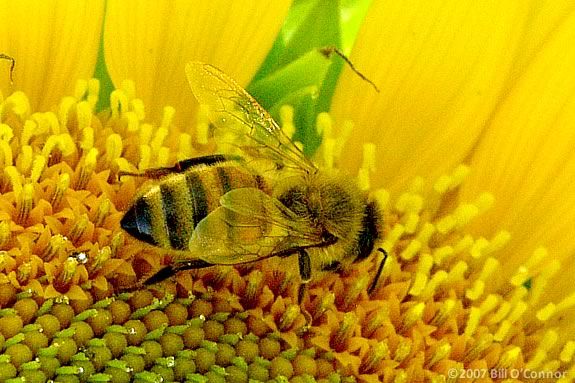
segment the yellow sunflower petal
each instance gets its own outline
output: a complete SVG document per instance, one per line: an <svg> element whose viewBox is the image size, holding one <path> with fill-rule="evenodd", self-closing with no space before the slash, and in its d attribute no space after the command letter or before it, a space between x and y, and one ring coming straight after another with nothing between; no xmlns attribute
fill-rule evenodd
<svg viewBox="0 0 575 383"><path fill-rule="evenodd" d="M134 80L137 94L147 107L148 118L159 118L165 105L174 106L178 112L175 118L176 123L186 127L189 123L195 104L186 80L184 66L190 60L199 60L216 65L244 85L250 80L272 45L282 24L290 2L286 0L270 2L245 0L241 1L192 2L188 1L134 1L114 0L108 2L104 36L106 61L113 82L119 86L125 79Z"/></svg>
<svg viewBox="0 0 575 383"><path fill-rule="evenodd" d="M0 52L12 56L16 61L14 76L14 84L10 84L9 65L2 62L0 69L0 86L4 96L15 90L23 90L27 95L33 110L48 110L57 104L64 95L73 94L78 79L87 79L92 77L97 56L104 8L104 1L52 1L0 1Z"/></svg>
<svg viewBox="0 0 575 383"><path fill-rule="evenodd" d="M376 143L381 149L377 155L376 179L392 190L398 190L416 176L425 176L433 179L448 172L463 159L476 140L497 99L503 85L519 40L527 13L527 3L514 1L480 1L421 0L417 1L375 1L369 11L351 56L354 64L382 90L379 94L348 69L344 72L335 94L332 110L337 120L353 119L355 130L341 162L355 168L359 165L362 142L369 141Z"/></svg>
<svg viewBox="0 0 575 383"><path fill-rule="evenodd" d="M522 48L517 53L514 65L516 72L522 72L541 48L553 35L556 30L562 23L575 9L575 2L568 0L540 0L532 2L533 6L528 21L529 28L525 29L521 44Z"/></svg>
<svg viewBox="0 0 575 383"><path fill-rule="evenodd" d="M572 44L575 39L575 11L565 21L536 57L524 75L516 84L498 110L476 151L471 164L473 171L463 191L463 198L470 196L478 190L490 190L495 196L496 203L493 208L475 222L474 229L490 232L494 223L509 230L512 236L508 249L512 254L529 254L538 246L546 246L554 259L563 259L571 255L575 249L574 239L575 233L575 185L574 181L575 169L575 83L575 51ZM517 265L522 260L510 257L503 261Z"/></svg>

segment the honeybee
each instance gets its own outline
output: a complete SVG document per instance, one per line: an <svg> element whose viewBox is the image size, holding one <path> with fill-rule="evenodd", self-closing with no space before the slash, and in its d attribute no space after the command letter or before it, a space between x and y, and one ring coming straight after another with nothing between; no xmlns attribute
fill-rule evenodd
<svg viewBox="0 0 575 383"><path fill-rule="evenodd" d="M121 227L135 238L161 248L179 251L184 254L146 280L144 284L155 284L181 271L221 265L235 265L258 261L266 258L297 256L301 281L298 292L298 300L301 305L312 271L337 271L372 254L382 235L382 217L376 202L359 189L355 181L340 173L320 171L285 134L268 113L238 84L214 66L199 62L190 62L185 69L193 94L207 110L216 138L229 142L240 154L216 154L184 160L172 167L149 169L138 175L158 180L139 195L121 220ZM375 289L388 254L380 248L383 256L368 292Z"/></svg>

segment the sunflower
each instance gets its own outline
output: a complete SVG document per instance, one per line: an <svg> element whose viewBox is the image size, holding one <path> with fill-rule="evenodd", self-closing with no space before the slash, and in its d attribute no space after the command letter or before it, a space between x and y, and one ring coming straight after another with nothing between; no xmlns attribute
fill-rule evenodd
<svg viewBox="0 0 575 383"><path fill-rule="evenodd" d="M118 173L170 165L179 160L211 153L214 145L206 139L206 120L196 109L185 80L184 65L192 59L212 63L245 86L272 47L290 3L237 2L204 6L190 3L119 1L47 2L30 4L6 2L1 9L4 42L0 51L16 59L14 78L0 76L0 160L4 171L0 179L0 380L23 381L211 381L401 381L510 380L572 381L575 346L571 321L575 296L567 284L572 250L571 229L571 123L575 16L572 4L522 2L372 1L350 56L356 67L380 88L379 93L348 68L343 70L328 114L321 112L313 123L323 138L314 158L319 165L358 174L358 182L382 206L385 235L381 245L390 255L378 284L370 295L367 290L380 258L378 254L339 274L328 274L312 282L304 307L297 304L297 276L277 258L243 267L221 267L179 274L159 288L123 289L137 284L139 278L169 262L169 257L126 236L118 224L142 181ZM101 40L106 67L115 89L107 97L93 76ZM294 131L294 110L286 106L278 109L280 123L286 132ZM290 16L306 8L306 2L295 2Z"/></svg>

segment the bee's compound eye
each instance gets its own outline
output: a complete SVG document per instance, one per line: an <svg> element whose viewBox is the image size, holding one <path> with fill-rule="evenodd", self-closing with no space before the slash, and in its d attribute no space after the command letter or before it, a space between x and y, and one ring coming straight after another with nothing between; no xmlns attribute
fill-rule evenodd
<svg viewBox="0 0 575 383"><path fill-rule="evenodd" d="M148 205L144 199L138 199L135 203L124 215L120 223L122 228L128 233L137 239L155 245L157 244L152 235L152 226L151 221L152 219Z"/></svg>

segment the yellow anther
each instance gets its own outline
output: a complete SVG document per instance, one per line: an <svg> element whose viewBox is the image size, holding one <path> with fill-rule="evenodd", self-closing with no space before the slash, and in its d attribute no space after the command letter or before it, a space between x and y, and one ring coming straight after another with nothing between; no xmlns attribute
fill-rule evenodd
<svg viewBox="0 0 575 383"><path fill-rule="evenodd" d="M413 296L419 296L423 290L426 284L428 279L428 275L425 274L420 272L416 272L414 276L412 285L409 291L409 294Z"/></svg>
<svg viewBox="0 0 575 383"><path fill-rule="evenodd" d="M22 191L22 181L20 172L18 171L16 167L12 166L9 166L4 169L4 172L6 176L9 180L13 191L14 191L15 196L17 199L20 195Z"/></svg>
<svg viewBox="0 0 575 383"><path fill-rule="evenodd" d="M334 157L339 159L346 143L353 131L353 123L347 119L343 124L341 132L336 138L336 145L334 149Z"/></svg>
<svg viewBox="0 0 575 383"><path fill-rule="evenodd" d="M4 247L9 241L11 237L10 225L9 221L5 221L3 220L1 221L0 222L0 248ZM1 266L0 269L1 271Z"/></svg>
<svg viewBox="0 0 575 383"><path fill-rule="evenodd" d="M89 127L85 127L82 131L82 138L80 142L80 148L85 151L90 150L94 145L94 130L93 128L88 126Z"/></svg>
<svg viewBox="0 0 575 383"><path fill-rule="evenodd" d="M450 187L452 183L452 178L447 175L443 175L438 178L438 179L434 184L433 189L435 192L441 195L445 193Z"/></svg>
<svg viewBox="0 0 575 383"><path fill-rule="evenodd" d="M322 140L333 137L333 122L330 115L327 113L323 112L319 113L316 119L316 131L318 135L322 137ZM292 107L288 122L293 123L293 109ZM282 124L284 120L282 116ZM280 112L281 114L281 109Z"/></svg>
<svg viewBox="0 0 575 383"><path fill-rule="evenodd" d="M572 307L575 306L575 293L572 293L565 298L557 304L556 308L557 312L563 311Z"/></svg>
<svg viewBox="0 0 575 383"><path fill-rule="evenodd" d="M64 261L63 266L63 268L59 276L59 280L64 284L66 284L70 282L76 273L77 268L78 264L77 260L73 257L69 257Z"/></svg>
<svg viewBox="0 0 575 383"><path fill-rule="evenodd" d="M130 103L131 107L131 112L139 122L140 121L144 120L146 115L145 112L145 106L142 100L137 98L133 98Z"/></svg>
<svg viewBox="0 0 575 383"><path fill-rule="evenodd" d="M485 282L482 280L477 280L473 283L472 287L466 290L465 295L469 300L474 301L480 298L482 295L484 291L485 287Z"/></svg>
<svg viewBox="0 0 575 383"><path fill-rule="evenodd" d="M8 125L3 123L0 123L0 140L1 140L9 142L13 137L14 136L12 128Z"/></svg>
<svg viewBox="0 0 575 383"><path fill-rule="evenodd" d="M163 146L159 148L157 155L157 166L161 167L170 165L170 155L171 151L169 147L168 147Z"/></svg>
<svg viewBox="0 0 575 383"><path fill-rule="evenodd" d="M465 279L464 276L467 271L469 266L468 265L465 261L459 260L456 265L452 267L449 273L448 283L452 283L461 281L461 280Z"/></svg>
<svg viewBox="0 0 575 383"><path fill-rule="evenodd" d="M499 322L505 318L510 311L511 309L511 305L509 302L505 301L501 301L501 303L498 310L492 315L489 321L489 324L494 324Z"/></svg>
<svg viewBox="0 0 575 383"><path fill-rule="evenodd" d="M410 260L411 259L418 254L421 248L421 243L417 240L412 240L404 250L400 253L400 257L406 260Z"/></svg>
<svg viewBox="0 0 575 383"><path fill-rule="evenodd" d="M518 359L521 354L521 348L516 346L514 346L503 353L500 358L497 364L496 363L496 367L501 368L508 368L512 366L514 366Z"/></svg>
<svg viewBox="0 0 575 383"><path fill-rule="evenodd" d="M99 153L97 148L93 148L88 151L86 156L84 157L83 164L79 166L79 173L74 188L77 190L82 189L85 187L92 176L97 164L97 158Z"/></svg>
<svg viewBox="0 0 575 383"><path fill-rule="evenodd" d="M417 195L422 193L425 185L425 179L422 177L418 176L413 179L407 188L407 193Z"/></svg>
<svg viewBox="0 0 575 383"><path fill-rule="evenodd" d="M6 109L8 109L21 118L25 117L30 114L31 110L30 103L25 93L20 91L16 91L6 98L5 104L10 107Z"/></svg>
<svg viewBox="0 0 575 383"><path fill-rule="evenodd" d="M426 222L419 231L416 238L418 240L423 244L427 244L432 235L435 233L435 227L432 223Z"/></svg>
<svg viewBox="0 0 575 383"><path fill-rule="evenodd" d="M493 335L489 333L485 333L479 336L479 337L470 349L467 350L463 361L467 363L467 362L472 361L478 359L483 352L489 348L493 342Z"/></svg>
<svg viewBox="0 0 575 383"><path fill-rule="evenodd" d="M295 131L295 126L293 122L294 112L294 108L290 105L282 105L279 111L280 117L280 121L283 132L291 139ZM319 124L319 115L315 125Z"/></svg>
<svg viewBox="0 0 575 383"><path fill-rule="evenodd" d="M169 133L167 128L163 127L159 127L153 137L150 143L150 145L151 149L155 152L159 150L159 148L163 146L164 141L168 134Z"/></svg>
<svg viewBox="0 0 575 383"><path fill-rule="evenodd" d="M440 270L434 274L431 278L423 291L420 296L421 299L424 300L428 299L435 294L435 289L440 285L445 282L449 275L444 270Z"/></svg>
<svg viewBox="0 0 575 383"><path fill-rule="evenodd" d="M425 308L425 303L419 302L413 306L408 309L404 314L402 318L402 330L406 330L413 326L416 322L422 319Z"/></svg>
<svg viewBox="0 0 575 383"><path fill-rule="evenodd" d="M376 170L376 148L375 144L371 143L365 143L363 146L363 157L362 168L368 170L366 171L372 172Z"/></svg>
<svg viewBox="0 0 575 383"><path fill-rule="evenodd" d="M479 324L479 322L481 318L481 313L479 308L475 307L471 307L465 330L464 329L464 334L469 337L473 336Z"/></svg>
<svg viewBox="0 0 575 383"><path fill-rule="evenodd" d="M441 343L436 347L428 361L424 364L428 369L435 365L436 363L449 357L451 352L452 348L451 344L446 341L441 341Z"/></svg>
<svg viewBox="0 0 575 383"><path fill-rule="evenodd" d="M13 165L13 155L12 150L8 142L3 140L0 140L0 166L3 167L9 166Z"/></svg>
<svg viewBox="0 0 575 383"><path fill-rule="evenodd" d="M48 159L54 149L58 149L64 156L68 156L72 154L76 151L76 146L73 139L66 133L61 134L49 136L42 150L42 155Z"/></svg>
<svg viewBox="0 0 575 383"><path fill-rule="evenodd" d="M334 335L333 334L332 342L334 349L340 351L344 349L346 341L350 338L354 330L357 325L357 318L356 314L352 311L344 313L341 323L339 327Z"/></svg>
<svg viewBox="0 0 575 383"><path fill-rule="evenodd" d="M489 242L489 244L485 250L486 254L490 254L497 251L501 249L508 243L511 238L511 234L508 231L504 230L500 230Z"/></svg>
<svg viewBox="0 0 575 383"><path fill-rule="evenodd" d="M300 309L299 305L293 304L289 304L286 308L284 312L279 321L278 328L282 331L289 329L294 323L296 319L300 313Z"/></svg>
<svg viewBox="0 0 575 383"><path fill-rule="evenodd" d="M495 201L495 197L490 193L482 193L477 199L474 203L474 204L478 209L480 214L484 212L492 207Z"/></svg>
<svg viewBox="0 0 575 383"><path fill-rule="evenodd" d="M521 301L519 301L513 308L508 317L507 318L508 321L513 324L514 323L521 318L528 308L528 306L525 302Z"/></svg>
<svg viewBox="0 0 575 383"><path fill-rule="evenodd" d="M394 356L394 360L400 363L411 353L412 345L411 340L408 338L401 337Z"/></svg>
<svg viewBox="0 0 575 383"><path fill-rule="evenodd" d="M33 149L30 145L26 145L21 147L21 151L16 163L17 167L22 174L27 174L32 166L33 154Z"/></svg>
<svg viewBox="0 0 575 383"><path fill-rule="evenodd" d="M28 145L32 137L36 135L37 133L38 125L35 121L31 120L26 120L23 127L21 137L21 141L20 145L25 146L23 145Z"/></svg>
<svg viewBox="0 0 575 383"><path fill-rule="evenodd" d="M100 81L97 79L93 78L88 81L88 87L86 100L89 102L92 108L97 104L99 97L100 85Z"/></svg>
<svg viewBox="0 0 575 383"><path fill-rule="evenodd" d="M179 137L177 160L181 160L190 158L194 156L194 151L192 141L192 136L187 133L182 133Z"/></svg>
<svg viewBox="0 0 575 383"><path fill-rule="evenodd" d="M70 185L70 175L67 173L63 173L59 175L54 192L50 199L50 203L55 209L58 208L66 191Z"/></svg>
<svg viewBox="0 0 575 383"><path fill-rule="evenodd" d="M403 225L399 224L395 224L394 226L385 239L382 247L388 250L390 250L394 247L396 243L401 237L405 231L405 229Z"/></svg>
<svg viewBox="0 0 575 383"><path fill-rule="evenodd" d="M377 189L373 194L374 197L381 209L386 210L389 208L390 199L390 195L388 191L384 189Z"/></svg>
<svg viewBox="0 0 575 383"><path fill-rule="evenodd" d="M167 131L169 130L173 122L173 120L175 113L175 108L170 106L165 106L163 109L162 119L160 129L164 129Z"/></svg>
<svg viewBox="0 0 575 383"><path fill-rule="evenodd" d="M327 169L331 169L334 167L335 157L334 151L336 140L332 138L327 138L322 141L322 147L321 145L322 153L321 151L322 156L323 166Z"/></svg>
<svg viewBox="0 0 575 383"><path fill-rule="evenodd" d="M507 320L503 320L500 325L497 331L494 335L494 340L498 342L500 342L504 340L512 326L511 322Z"/></svg>
<svg viewBox="0 0 575 383"><path fill-rule="evenodd" d="M88 88L88 83L85 79L80 79L76 81L74 91L73 93L75 98L78 100L83 99L87 92Z"/></svg>
<svg viewBox="0 0 575 383"><path fill-rule="evenodd" d="M355 279L353 283L345 290L344 301L344 307L351 307L357 300L359 296L362 292L366 291L368 286L371 281L371 277L367 274L364 274L359 277Z"/></svg>
<svg viewBox="0 0 575 383"><path fill-rule="evenodd" d="M125 92L117 89L112 91L110 95L110 106L113 119L118 119L122 114L128 110L129 101L127 96Z"/></svg>
<svg viewBox="0 0 575 383"><path fill-rule="evenodd" d="M87 101L80 101L76 106L76 110L78 122L77 130L81 131L86 128L91 126L93 117L92 110L92 105Z"/></svg>
<svg viewBox="0 0 575 383"><path fill-rule="evenodd" d="M335 295L333 292L329 292L329 293L323 296L313 311L313 319L315 320L323 315L327 310L332 308L334 304L335 300Z"/></svg>
<svg viewBox="0 0 575 383"><path fill-rule="evenodd" d="M64 250L65 246L68 241L66 237L60 234L56 234L51 237L47 245L43 251L42 256L43 261L48 262L58 255L60 251Z"/></svg>
<svg viewBox="0 0 575 383"><path fill-rule="evenodd" d="M423 199L420 194L408 193L403 193L398 199L395 208L399 212L407 212L418 213L422 210L423 206Z"/></svg>
<svg viewBox="0 0 575 383"><path fill-rule="evenodd" d="M454 229L457 224L457 222L455 218L451 215L447 215L439 220L435 225L437 229L438 232L442 234L446 234L450 232Z"/></svg>
<svg viewBox="0 0 575 383"><path fill-rule="evenodd" d="M400 370L396 369L395 371L395 375L393 383L406 383L410 381L409 376L405 370ZM402 361L404 359L403 357Z"/></svg>
<svg viewBox="0 0 575 383"><path fill-rule="evenodd" d="M571 362L575 353L575 341L570 340L565 343L565 344L562 349L560 355L560 359L564 364Z"/></svg>
<svg viewBox="0 0 575 383"><path fill-rule="evenodd" d="M468 234L458 241L454 247L454 251L457 255L458 254L462 253L468 250L472 247L474 243L474 238L470 235Z"/></svg>
<svg viewBox="0 0 575 383"><path fill-rule="evenodd" d="M51 132L53 134L58 134L63 133L61 128L60 130L60 121L58 121L58 116L53 112L45 112L47 113L42 113L42 119L47 125L47 132Z"/></svg>
<svg viewBox="0 0 575 383"><path fill-rule="evenodd" d="M498 268L500 264L498 260L496 258L490 257L486 259L480 275L479 274L479 279L484 281L488 281L491 277L491 276Z"/></svg>
<svg viewBox="0 0 575 383"><path fill-rule="evenodd" d="M31 174L30 178L31 182L38 182L45 168L47 161L45 157L40 155L36 155L32 164Z"/></svg>
<svg viewBox="0 0 575 383"><path fill-rule="evenodd" d="M32 184L25 184L22 189L22 193L21 193L17 203L18 215L15 221L21 224L25 223L33 207L34 201L34 189Z"/></svg>
<svg viewBox="0 0 575 383"><path fill-rule="evenodd" d="M123 147L122 137L118 134L112 134L107 137L106 142L106 156L109 161L113 161L115 159L120 157L122 153Z"/></svg>
<svg viewBox="0 0 575 383"><path fill-rule="evenodd" d="M61 133L68 132L68 122L69 114L72 108L76 104L77 100L72 97L63 97L58 107L58 118L60 125Z"/></svg>
<svg viewBox="0 0 575 383"><path fill-rule="evenodd" d="M105 262L112 258L112 251L110 247L108 246L104 246L103 248L98 251L96 257L93 258L91 264L90 262L89 268L90 272L94 272L98 270L103 266Z"/></svg>
<svg viewBox="0 0 575 383"><path fill-rule="evenodd" d="M104 198L99 204L94 217L93 222L95 226L101 226L104 222L105 218L107 217L110 212L112 204L110 200L108 198Z"/></svg>
<svg viewBox="0 0 575 383"><path fill-rule="evenodd" d="M360 168L358 172L357 180L359 188L363 191L366 191L370 189L370 181L369 172L368 170L364 168Z"/></svg>
<svg viewBox="0 0 575 383"><path fill-rule="evenodd" d="M129 111L125 113L124 112L123 116L126 123L126 128L127 132L134 132L138 131L139 128L140 130L140 121L136 112L132 111Z"/></svg>
<svg viewBox="0 0 575 383"><path fill-rule="evenodd" d="M384 342L380 342L371 347L369 352L364 359L360 367L360 372L369 372L373 371L384 358L389 359L390 355L388 344Z"/></svg>
<svg viewBox="0 0 575 383"><path fill-rule="evenodd" d="M472 204L463 204L458 206L455 211L453 215L457 222L456 226L459 230L466 225L476 217L479 213L478 207Z"/></svg>
<svg viewBox="0 0 575 383"><path fill-rule="evenodd" d="M130 100L134 99L136 94L135 85L134 81L130 80L123 80L121 84L120 88Z"/></svg>
<svg viewBox="0 0 575 383"><path fill-rule="evenodd" d="M538 368L547 358L547 353L546 351L541 349L537 349L535 353L527 363L526 362L525 368L529 370L533 370Z"/></svg>
<svg viewBox="0 0 575 383"><path fill-rule="evenodd" d="M148 145L150 142L152 138L152 136L154 132L154 128L151 124L145 123L140 125L139 136L139 140L140 144L144 145Z"/></svg>
<svg viewBox="0 0 575 383"><path fill-rule="evenodd" d="M444 247L436 248L433 252L434 263L437 265L441 265L444 260L454 254L454 249L450 246L442 246Z"/></svg>
<svg viewBox="0 0 575 383"><path fill-rule="evenodd" d="M442 302L440 307L438 311L435 315L431 322L432 325L437 326L441 326L447 319L451 317L456 307L456 301L453 299L447 299Z"/></svg>
<svg viewBox="0 0 575 383"><path fill-rule="evenodd" d="M138 168L139 170L143 170L147 169L151 167L151 152L152 154L150 147L147 145L140 145L139 155L140 159L139 163L138 164Z"/></svg>
<svg viewBox="0 0 575 383"><path fill-rule="evenodd" d="M461 164L456 167L451 176L452 178L452 183L451 188L454 188L458 186L466 179L470 172L470 167L465 165Z"/></svg>
<svg viewBox="0 0 575 383"><path fill-rule="evenodd" d="M559 335L556 330L552 329L551 329L545 332L545 334L541 340L539 347L540 348L546 351L548 351L552 349L556 344L559 339Z"/></svg>
<svg viewBox="0 0 575 383"><path fill-rule="evenodd" d="M489 242L488 240L482 237L480 237L474 242L472 248L471 246L470 252L471 256L476 259L480 258L484 253L484 249L488 248Z"/></svg>
<svg viewBox="0 0 575 383"><path fill-rule="evenodd" d="M89 223L89 220L87 215L86 214L82 214L76 221L74 225L68 234L68 238L69 238L71 242L76 243L85 232L88 227Z"/></svg>
<svg viewBox="0 0 575 383"><path fill-rule="evenodd" d="M489 294L483 301L479 307L483 316L488 313L492 311L496 307L500 300L500 299L497 295L493 294Z"/></svg>

